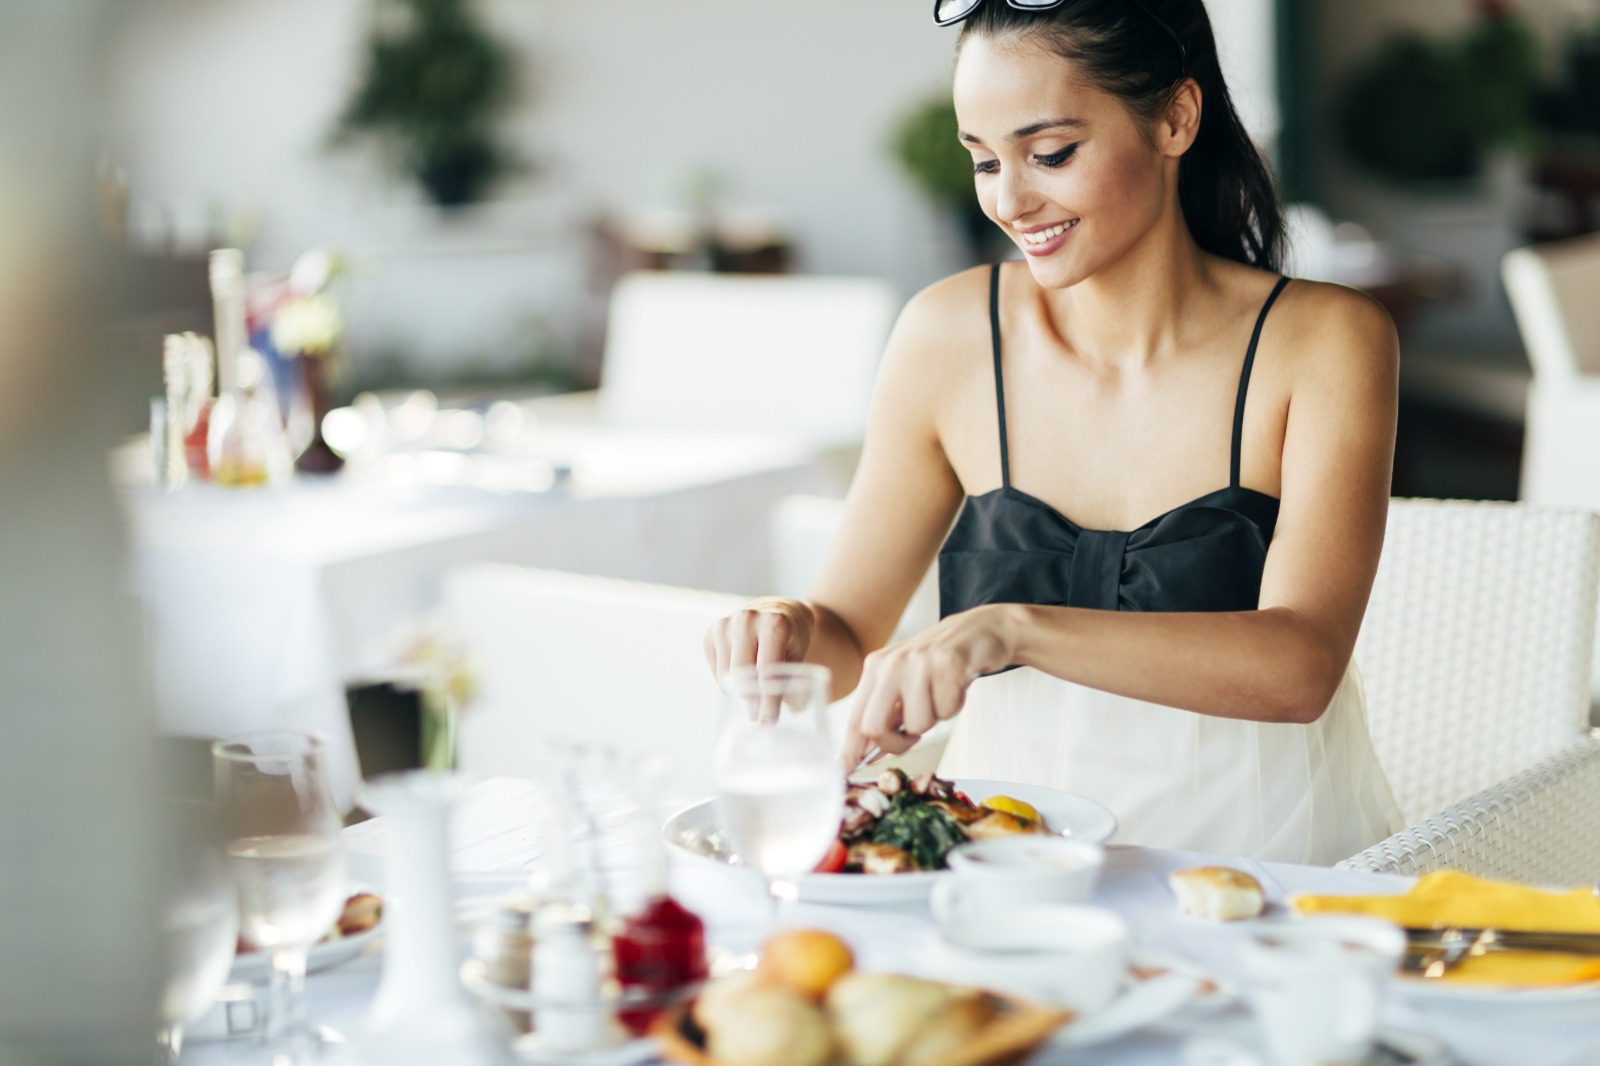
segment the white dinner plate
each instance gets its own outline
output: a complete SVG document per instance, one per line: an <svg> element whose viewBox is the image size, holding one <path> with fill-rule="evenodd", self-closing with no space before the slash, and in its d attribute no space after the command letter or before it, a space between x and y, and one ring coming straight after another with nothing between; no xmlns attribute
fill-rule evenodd
<svg viewBox="0 0 1600 1066"><path fill-rule="evenodd" d="M1233 1001L1234 993L1229 985L1184 959L1160 951L1135 947L1128 980L1115 996L1103 1006L1076 1019L1058 1031L1051 1041L1060 1046L1080 1047L1103 1043L1156 1024L1171 1020L1188 1010L1198 1013L1212 1011Z"/></svg>
<svg viewBox="0 0 1600 1066"><path fill-rule="evenodd" d="M310 948L307 957L307 974L329 969L349 961L363 952L383 931L383 922L381 914L379 922L369 930L319 943ZM236 954L229 976L230 981L266 982L270 977L267 953L257 950L243 954ZM372 888L364 886L351 886L345 891L344 899L361 892L376 892Z"/></svg>
<svg viewBox="0 0 1600 1066"><path fill-rule="evenodd" d="M1096 801L1060 790L993 780L957 778L953 785L976 802L1000 793L1024 801L1039 811L1049 829L1088 843L1105 843L1115 832L1118 824L1112 812ZM799 899L807 902L860 905L887 904L924 900L935 883L950 876L949 870L886 875L844 874L807 874L798 880ZM737 857L722 828L715 799L706 799L685 808L668 819L663 828L663 839L677 850L711 865L737 865Z"/></svg>
<svg viewBox="0 0 1600 1066"><path fill-rule="evenodd" d="M1573 985L1542 987L1526 987L1471 984L1406 976L1396 976L1389 987L1417 1003L1474 1008L1491 1007L1498 1010L1509 1007L1552 1008L1570 1005L1590 1010L1600 1003L1600 981L1591 981Z"/></svg>

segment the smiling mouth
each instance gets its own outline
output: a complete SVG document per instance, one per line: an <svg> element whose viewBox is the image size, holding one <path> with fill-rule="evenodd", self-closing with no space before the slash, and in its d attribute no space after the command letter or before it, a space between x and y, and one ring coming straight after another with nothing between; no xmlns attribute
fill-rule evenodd
<svg viewBox="0 0 1600 1066"><path fill-rule="evenodd" d="M1075 219L1069 222L1064 223L1033 233L1018 233L1025 243L1037 246L1045 244L1059 236L1063 233L1073 228L1079 223L1080 219Z"/></svg>

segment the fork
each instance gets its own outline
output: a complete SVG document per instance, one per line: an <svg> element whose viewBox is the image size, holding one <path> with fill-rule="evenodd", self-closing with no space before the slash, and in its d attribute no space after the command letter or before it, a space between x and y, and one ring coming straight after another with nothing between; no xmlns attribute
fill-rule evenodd
<svg viewBox="0 0 1600 1066"><path fill-rule="evenodd" d="M1409 946L1402 956L1400 966L1402 972L1418 975L1425 979L1438 979L1478 949L1478 937L1467 937L1458 930L1446 929L1435 944Z"/></svg>

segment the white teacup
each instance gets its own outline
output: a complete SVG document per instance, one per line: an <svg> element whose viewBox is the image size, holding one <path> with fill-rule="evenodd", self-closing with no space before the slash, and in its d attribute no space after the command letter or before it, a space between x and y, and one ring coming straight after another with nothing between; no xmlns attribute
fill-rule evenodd
<svg viewBox="0 0 1600 1066"><path fill-rule="evenodd" d="M1067 904L1036 904L1019 908L945 910L940 922L937 964L942 978L1013 995L1060 1004L1081 1012L1093 1011L1111 999L1127 976L1130 948L1129 930L1122 918L1107 909ZM949 896L960 884L952 880L935 887L934 900Z"/></svg>
<svg viewBox="0 0 1600 1066"><path fill-rule="evenodd" d="M934 915L944 924L940 910L960 906L980 906L987 909L1006 908L1044 903L1080 903L1089 899L1104 863L1104 851L1100 846L1053 835L1025 834L970 842L950 851L947 862L955 874L935 896Z"/></svg>
<svg viewBox="0 0 1600 1066"><path fill-rule="evenodd" d="M1250 930L1239 951L1249 982L1248 994L1274 1062L1290 1066L1310 1066L1365 1062L1377 1027L1385 983L1395 970L1405 946L1404 932L1389 922L1358 916L1315 916L1289 921L1265 922Z"/></svg>

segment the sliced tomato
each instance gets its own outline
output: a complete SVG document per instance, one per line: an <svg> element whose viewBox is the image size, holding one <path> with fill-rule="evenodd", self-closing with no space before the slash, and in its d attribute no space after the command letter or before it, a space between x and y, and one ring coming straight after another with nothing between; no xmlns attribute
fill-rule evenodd
<svg viewBox="0 0 1600 1066"><path fill-rule="evenodd" d="M963 791L955 790L954 795L960 802L970 807L978 806Z"/></svg>
<svg viewBox="0 0 1600 1066"><path fill-rule="evenodd" d="M848 850L841 841L835 840L814 869L814 873L837 873L843 870L847 862Z"/></svg>

